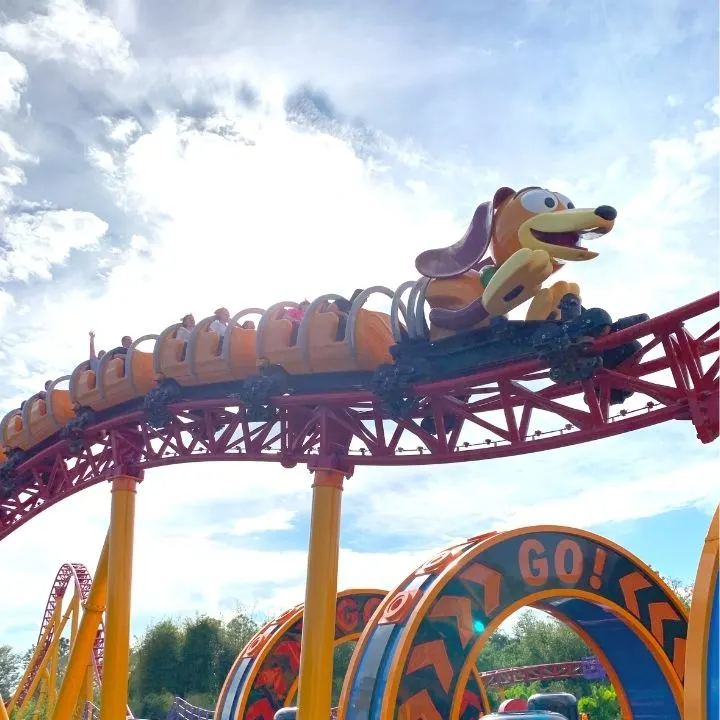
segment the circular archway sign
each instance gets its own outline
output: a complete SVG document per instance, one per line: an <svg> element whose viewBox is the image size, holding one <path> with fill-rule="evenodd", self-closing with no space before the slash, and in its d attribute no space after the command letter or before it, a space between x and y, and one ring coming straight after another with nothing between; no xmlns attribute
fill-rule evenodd
<svg viewBox="0 0 720 720"><path fill-rule="evenodd" d="M359 644L346 683L346 694L339 713L342 720L397 717L409 720L467 720L467 680L472 676L480 650L498 625L519 608L531 604L551 612L579 632L599 658L615 687L625 720L652 718L681 720L687 617L686 610L671 590L647 566L623 548L602 537L576 529L554 526L540 526L499 533L489 533L449 549L437 562L426 563L386 597ZM399 597L403 598L401 611L393 610Z"/></svg>
<svg viewBox="0 0 720 720"><path fill-rule="evenodd" d="M215 715L216 720L272 720L276 711L287 705L294 696L298 680L303 614L303 605L299 605L283 613L260 629L238 656L226 680L219 699ZM355 589L339 593L336 602L335 625L335 639L336 645L355 640L359 637L387 593L381 590Z"/></svg>

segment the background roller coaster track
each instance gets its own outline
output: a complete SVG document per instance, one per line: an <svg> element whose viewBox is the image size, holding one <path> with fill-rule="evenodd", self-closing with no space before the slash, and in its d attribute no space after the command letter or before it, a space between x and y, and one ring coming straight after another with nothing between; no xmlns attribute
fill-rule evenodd
<svg viewBox="0 0 720 720"><path fill-rule="evenodd" d="M132 408L117 408L99 422L75 430L74 436L54 440L0 465L0 539L59 500L123 472L140 477L144 469L187 462L238 460L279 462L284 466L333 467L351 472L356 465L405 466L481 460L554 449L608 437L673 420L691 420L700 441L707 444L718 437L718 293L598 340L590 350L598 353L640 339L643 349L614 370L599 369L591 379L568 384L548 384L547 364L537 360L510 363L471 375L398 389L408 410L400 417L389 416L386 399L366 390L278 396L264 399L261 406L245 407L237 395L229 391L222 396L163 403L148 414L141 401ZM614 409L610 402L612 390L638 393L649 399L633 409ZM539 410L545 427L551 414L556 417L553 431L532 428ZM694 318L707 329L695 338L684 324ZM217 386L207 386L208 395L217 394Z"/></svg>
<svg viewBox="0 0 720 720"><path fill-rule="evenodd" d="M602 680L608 678L597 658L593 657L587 657L579 660L500 669L483 672L480 674L487 689L494 689L501 688L518 683L533 683L539 681L546 681L579 678L589 680Z"/></svg>
<svg viewBox="0 0 720 720"><path fill-rule="evenodd" d="M62 604L68 589L75 592L79 597L83 606L87 601L93 579L84 564L74 563L67 563L62 565L57 574L49 594L38 638L40 652L36 654L33 666L25 676L21 687L16 692L16 706L20 708L31 687L45 656L53 643L57 629L54 622L57 606ZM95 680L99 687L102 680L102 672L104 652L104 627L101 623L95 638L92 651L92 663Z"/></svg>

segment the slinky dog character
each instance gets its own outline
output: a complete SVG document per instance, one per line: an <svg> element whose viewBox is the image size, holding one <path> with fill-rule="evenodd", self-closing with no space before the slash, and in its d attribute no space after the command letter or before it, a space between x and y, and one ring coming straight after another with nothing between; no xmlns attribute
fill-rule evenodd
<svg viewBox="0 0 720 720"><path fill-rule="evenodd" d="M580 244L588 238L604 235L612 230L617 213L613 207L604 204L593 209L576 207L565 195L538 187L528 187L518 191L503 186L495 194L492 201L481 204L476 210L468 230L460 241L449 247L425 251L416 258L415 265L420 274L432 280L427 290L427 299L431 307L430 319L433 337L484 326L492 317L501 317L531 298L526 320L556 319L560 317L559 301L568 294L581 295L578 284L560 281L545 289L542 284L565 263L591 260L599 255ZM489 248L492 257L482 260Z"/></svg>

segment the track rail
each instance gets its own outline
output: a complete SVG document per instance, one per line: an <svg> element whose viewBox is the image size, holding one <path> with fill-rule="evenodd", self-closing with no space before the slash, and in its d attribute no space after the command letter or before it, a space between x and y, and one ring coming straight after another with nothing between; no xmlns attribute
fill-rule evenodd
<svg viewBox="0 0 720 720"><path fill-rule="evenodd" d="M42 643L41 651L37 655L34 664L21 687L16 692L17 699L16 706L20 707L25 699L41 666L42 662L52 643L55 636L54 618L57 606L62 604L68 589L72 589L80 596L81 604L86 603L93 579L84 564L74 563L66 563L61 566L56 576L48 597L38 638L38 644ZM97 683L101 683L104 652L104 629L101 623L92 649L94 673Z"/></svg>
<svg viewBox="0 0 720 720"><path fill-rule="evenodd" d="M517 683L531 683L539 681L547 681L559 679L580 678L594 680L608 678L596 657L589 657L580 660L501 669L482 672L481 676L487 689L501 688Z"/></svg>
<svg viewBox="0 0 720 720"><path fill-rule="evenodd" d="M591 380L561 385L549 382L547 366L538 360L513 363L457 378L399 389L409 410L399 417L388 411L387 400L367 390L271 397L260 407L246 407L236 395L167 403L160 408L165 420L151 423L142 405L104 420L23 458L0 478L0 539L59 501L87 487L125 472L138 476L146 469L179 463L233 460L279 462L284 466L335 467L350 473L355 466L410 466L482 460L542 451L593 441L674 420L692 421L699 441L707 444L718 438L718 293L598 340L593 347L598 352L639 339L643 349L616 370L600 369ZM637 393L619 410L610 403L614 390ZM694 337L684 325L692 320L704 330Z"/></svg>

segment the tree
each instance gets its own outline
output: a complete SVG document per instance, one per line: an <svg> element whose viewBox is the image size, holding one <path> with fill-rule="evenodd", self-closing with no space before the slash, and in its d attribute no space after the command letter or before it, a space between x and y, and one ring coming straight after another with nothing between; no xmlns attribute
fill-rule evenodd
<svg viewBox="0 0 720 720"><path fill-rule="evenodd" d="M526 610L519 617L511 631L497 631L491 635L482 651L478 661L478 666L481 671L577 660L591 653L576 633L565 625L550 617ZM497 707L502 697L528 697L536 692L571 692L577 697L581 697L590 692L592 683L581 678L558 681L541 681L530 684L518 684L505 688L502 693L488 692L492 707Z"/></svg>
<svg viewBox="0 0 720 720"><path fill-rule="evenodd" d="M342 643L335 648L333 662L333 673L332 702L333 706L337 706L346 674L354 651L356 646L356 641Z"/></svg>
<svg viewBox="0 0 720 720"><path fill-rule="evenodd" d="M136 645L132 654L130 684L130 695L139 711L143 712L143 703L151 696L157 697L167 693L172 694L181 690L178 681L178 670L180 663L183 638L181 630L170 620L164 620L149 628Z"/></svg>
<svg viewBox="0 0 720 720"><path fill-rule="evenodd" d="M21 676L22 660L21 656L14 652L10 646L6 645L0 645L0 696L6 701L10 698Z"/></svg>
<svg viewBox="0 0 720 720"><path fill-rule="evenodd" d="M180 685L183 696L188 698L191 693L198 694L217 694L224 679L220 677L218 661L222 642L222 624L220 620L203 615L191 620L186 621L184 631L184 642L182 647L180 669Z"/></svg>
<svg viewBox="0 0 720 720"><path fill-rule="evenodd" d="M258 629L258 623L245 611L238 606L234 616L223 626L218 661L218 673L220 678L226 677L239 653L256 633Z"/></svg>
<svg viewBox="0 0 720 720"><path fill-rule="evenodd" d="M676 578L659 575L661 578L679 598L686 608L690 608L694 587L694 583L686 583Z"/></svg>
<svg viewBox="0 0 720 720"><path fill-rule="evenodd" d="M162 716L167 712L175 696L181 696L193 704L205 708L214 708L221 687L236 657L258 629L258 625L248 612L239 607L228 621L200 615L182 622L166 619L147 629L144 635L135 642L131 655L130 672L130 705L135 713L144 716Z"/></svg>
<svg viewBox="0 0 720 720"><path fill-rule="evenodd" d="M578 660L591 654L585 644L575 632L565 625L551 618L545 618L530 612L525 612L520 617L514 629L514 635L517 640L517 666Z"/></svg>
<svg viewBox="0 0 720 720"><path fill-rule="evenodd" d="M497 631L489 638L479 658L478 666L481 671L504 668L576 660L591 654L587 647L576 633L565 625L552 618L542 616L530 611L524 611L519 617L511 632Z"/></svg>
<svg viewBox="0 0 720 720"><path fill-rule="evenodd" d="M615 691L610 684L594 684L591 689L589 694L579 700L579 711L587 713L592 720L617 720L620 716L620 710Z"/></svg>

